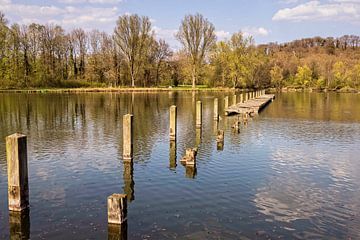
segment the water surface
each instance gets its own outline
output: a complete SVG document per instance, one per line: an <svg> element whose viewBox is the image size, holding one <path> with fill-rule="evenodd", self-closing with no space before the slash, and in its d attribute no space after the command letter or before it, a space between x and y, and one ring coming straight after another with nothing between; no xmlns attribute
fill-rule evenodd
<svg viewBox="0 0 360 240"><path fill-rule="evenodd" d="M213 120L213 100L216 95L223 104L223 97L231 93L133 93L37 94L0 94L0 239L6 239L17 234L34 239L104 239L117 233L108 230L107 219L106 198L113 193L127 193L129 202L127 232L128 239L287 239L360 239L360 94L285 93L277 96L276 100L257 116L241 127L240 134L230 129L236 117L223 117L223 107L220 103L221 120L217 127ZM9 223L9 214L7 208L7 172L4 137L15 132L22 132L28 136L30 207L30 213L23 220L22 229L16 229L16 225ZM122 116L131 111L134 115L134 165L127 165L122 162ZM178 136L176 145L169 145L169 107L173 104L178 105ZM186 168L179 162L186 149L200 143L196 169ZM195 105L197 100L203 101L204 123L201 134L195 130ZM224 150L217 148L215 132L217 128L225 130ZM12 222L20 216L10 216Z"/></svg>

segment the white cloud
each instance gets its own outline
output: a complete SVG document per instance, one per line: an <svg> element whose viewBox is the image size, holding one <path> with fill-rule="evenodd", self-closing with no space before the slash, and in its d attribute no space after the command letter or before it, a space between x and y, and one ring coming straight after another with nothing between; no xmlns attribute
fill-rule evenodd
<svg viewBox="0 0 360 240"><path fill-rule="evenodd" d="M271 18L275 21L295 21L318 20L327 20L348 21L353 23L356 22L360 22L360 0L329 0L324 3L317 1L311 1L296 6L292 8L285 8L280 10Z"/></svg>
<svg viewBox="0 0 360 240"><path fill-rule="evenodd" d="M246 36L268 36L270 32L270 31L266 29L263 27L246 27L242 29L243 34Z"/></svg>
<svg viewBox="0 0 360 240"><path fill-rule="evenodd" d="M118 8L110 6L106 7L90 6L65 6L45 5L25 4L13 3L7 0L0 0L3 2L0 6L0 11L4 12L7 18L14 22L22 24L28 24L34 22L44 24L58 24L68 30L78 27L83 27L86 31L95 28L111 32L115 25L117 19L120 13ZM92 0L91 1L103 2L111 0Z"/></svg>
<svg viewBox="0 0 360 240"><path fill-rule="evenodd" d="M218 39L219 40L223 40L228 39L231 35L231 33L223 30L219 30L221 31L216 31L215 33Z"/></svg>
<svg viewBox="0 0 360 240"><path fill-rule="evenodd" d="M175 36L178 30L176 29L166 29L156 26L155 26L151 29L153 30L155 34L157 39L162 39L166 41L169 45L175 49L177 49L179 44L177 41Z"/></svg>
<svg viewBox="0 0 360 240"><path fill-rule="evenodd" d="M57 1L61 3L72 4L86 3L95 4L114 4L119 3L123 0L59 0Z"/></svg>

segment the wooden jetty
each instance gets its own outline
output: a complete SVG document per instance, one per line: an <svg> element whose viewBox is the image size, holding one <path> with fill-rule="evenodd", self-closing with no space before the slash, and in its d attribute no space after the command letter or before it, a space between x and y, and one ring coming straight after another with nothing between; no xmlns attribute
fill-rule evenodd
<svg viewBox="0 0 360 240"><path fill-rule="evenodd" d="M225 112L226 115L239 114L256 114L264 108L268 103L272 102L276 95L272 94L265 94L256 98L250 99L242 103L239 103L231 106L226 109Z"/></svg>

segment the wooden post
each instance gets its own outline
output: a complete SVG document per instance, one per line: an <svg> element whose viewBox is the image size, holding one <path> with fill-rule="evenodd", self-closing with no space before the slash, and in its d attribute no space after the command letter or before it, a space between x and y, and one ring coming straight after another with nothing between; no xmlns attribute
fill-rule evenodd
<svg viewBox="0 0 360 240"><path fill-rule="evenodd" d="M244 102L246 102L248 98L248 94L246 93L245 92L244 98Z"/></svg>
<svg viewBox="0 0 360 240"><path fill-rule="evenodd" d="M225 112L227 108L228 110L229 104L229 98L227 95L224 99L224 108Z"/></svg>
<svg viewBox="0 0 360 240"><path fill-rule="evenodd" d="M131 163L133 156L133 115L129 114L123 116L123 157L124 161L130 161Z"/></svg>
<svg viewBox="0 0 360 240"><path fill-rule="evenodd" d="M29 206L29 198L28 175L27 152L27 140L26 136L19 133L16 133L7 137L6 138L6 149L7 159L8 181L8 206L10 211L21 211L27 209Z"/></svg>
<svg viewBox="0 0 360 240"><path fill-rule="evenodd" d="M218 102L218 98L215 98L214 101L214 120L217 121L219 120L219 116L218 109L219 109Z"/></svg>
<svg viewBox="0 0 360 240"><path fill-rule="evenodd" d="M170 139L171 141L175 141L176 140L177 128L177 107L174 105L170 107Z"/></svg>
<svg viewBox="0 0 360 240"><path fill-rule="evenodd" d="M243 103L243 94L240 94L240 103Z"/></svg>
<svg viewBox="0 0 360 240"><path fill-rule="evenodd" d="M237 98L236 93L233 97L233 105L236 105L237 103Z"/></svg>
<svg viewBox="0 0 360 240"><path fill-rule="evenodd" d="M108 223L111 224L123 224L127 219L127 198L126 194L113 194L107 198L108 218Z"/></svg>
<svg viewBox="0 0 360 240"><path fill-rule="evenodd" d="M201 128L202 126L202 103L201 101L197 101L196 108L196 128Z"/></svg>

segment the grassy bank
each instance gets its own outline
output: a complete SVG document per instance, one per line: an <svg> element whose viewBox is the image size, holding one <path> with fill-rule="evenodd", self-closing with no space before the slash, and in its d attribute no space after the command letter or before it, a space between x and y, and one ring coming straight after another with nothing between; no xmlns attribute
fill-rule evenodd
<svg viewBox="0 0 360 240"><path fill-rule="evenodd" d="M95 92L159 92L164 91L162 92L175 91L232 91L235 89L227 88L212 88L205 86L198 86L194 89L190 86L180 86L176 87L133 87L135 88L129 87L89 87L83 88L85 87L79 88L48 88L14 89L0 89L0 93L74 93Z"/></svg>

